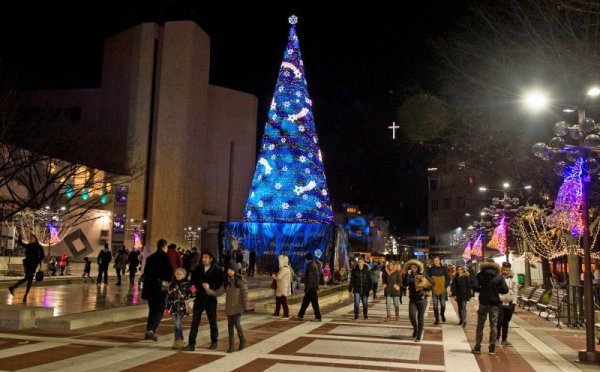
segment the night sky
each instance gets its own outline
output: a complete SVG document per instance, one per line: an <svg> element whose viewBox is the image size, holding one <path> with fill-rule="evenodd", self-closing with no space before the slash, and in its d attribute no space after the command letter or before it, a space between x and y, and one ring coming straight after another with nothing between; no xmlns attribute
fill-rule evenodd
<svg viewBox="0 0 600 372"><path fill-rule="evenodd" d="M403 141L398 133L394 142L388 129L402 100L412 93L425 91L435 94L439 84L434 67L435 56L428 46L428 40L446 32L460 9L455 2L437 1L407 3L369 2L347 9L347 3L328 3L329 11L323 10L323 2L281 2L279 6L241 9L229 3L226 10L189 1L82 2L68 5L58 2L22 2L10 3L13 10L0 12L0 47L1 69L5 82L17 89L58 89L99 87L100 81L103 39L140 22L188 19L194 20L211 36L211 83L251 93L259 98L258 125L260 138L286 43L289 28L287 17L293 13L299 17L298 33L332 200L335 209L344 203L359 204L363 212L381 215L392 222L392 229L400 233L426 233L427 214L426 191L426 167L433 153L429 148Z"/></svg>

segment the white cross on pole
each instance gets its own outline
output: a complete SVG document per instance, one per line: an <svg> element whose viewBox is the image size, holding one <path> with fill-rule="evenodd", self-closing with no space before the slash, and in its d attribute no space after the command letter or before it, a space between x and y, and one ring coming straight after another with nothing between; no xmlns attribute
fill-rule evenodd
<svg viewBox="0 0 600 372"><path fill-rule="evenodd" d="M393 137L392 135L393 139L395 139L395 130L401 127L397 126L396 125L394 121L393 124L394 125L387 127L390 129L392 129Z"/></svg>

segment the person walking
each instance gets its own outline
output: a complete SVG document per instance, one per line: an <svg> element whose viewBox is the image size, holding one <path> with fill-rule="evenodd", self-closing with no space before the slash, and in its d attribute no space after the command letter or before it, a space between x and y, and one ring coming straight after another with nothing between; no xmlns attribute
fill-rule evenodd
<svg viewBox="0 0 600 372"><path fill-rule="evenodd" d="M477 354L481 353L481 344L483 337L483 330L488 314L490 323L489 350L489 355L496 355L495 345L497 336L497 324L499 307L501 303L499 295L508 293L509 289L503 277L500 273L500 267L492 260L480 263L480 271L477 275L477 286L474 291L479 292L479 303L475 345L471 352Z"/></svg>
<svg viewBox="0 0 600 372"><path fill-rule="evenodd" d="M156 341L158 340L156 332L165 311L168 290L173 277L173 270L166 252L167 241L161 238L157 243L157 251L147 258L144 270L144 280L142 294L141 298L147 300L149 310L145 335L144 340L150 339Z"/></svg>
<svg viewBox="0 0 600 372"><path fill-rule="evenodd" d="M116 285L121 285L121 277L125 270L127 263L128 258L127 253L124 246L122 246L117 253L115 259L114 266L113 266L117 275L117 281Z"/></svg>
<svg viewBox="0 0 600 372"><path fill-rule="evenodd" d="M371 283L372 288L373 300L375 300L377 296L376 295L380 278L382 271L382 265L377 259L373 257L372 260L371 264L369 266L370 271L371 275Z"/></svg>
<svg viewBox="0 0 600 372"><path fill-rule="evenodd" d="M318 300L319 276L319 270L317 264L314 262L312 253L308 252L305 256L307 264L304 283L305 283L305 293L297 317L298 320L303 320L305 312L310 302L313 309L316 321L321 321L321 315Z"/></svg>
<svg viewBox="0 0 600 372"><path fill-rule="evenodd" d="M499 309L497 328L497 341L501 341L499 345L508 346L513 346L508 340L508 327L516 306L516 298L518 291L518 284L514 277L513 273L511 269L511 264L507 262L502 263L501 272L508 288L508 293L504 294L499 294L499 298L501 302Z"/></svg>
<svg viewBox="0 0 600 372"><path fill-rule="evenodd" d="M458 306L459 324L464 328L467 324L467 302L471 299L472 295L471 283L470 276L468 272L464 266L457 266L455 276L451 284L451 290L452 294L456 301Z"/></svg>
<svg viewBox="0 0 600 372"><path fill-rule="evenodd" d="M108 282L108 271L109 265L112 259L112 255L109 249L108 243L104 243L104 248L98 255L97 261L98 267L98 272L97 285L100 285L103 277L103 281L106 285Z"/></svg>
<svg viewBox="0 0 600 372"><path fill-rule="evenodd" d="M140 271L141 274L138 282L138 286L140 283L143 288L143 283L145 266L147 258L152 254L151 249L149 245L144 245L141 252L139 256L140 264L141 262Z"/></svg>
<svg viewBox="0 0 600 372"><path fill-rule="evenodd" d="M276 280L277 286L275 291L276 303L276 307L273 316L279 317L281 308L283 308L283 314L281 319L289 319L289 308L287 303L287 299L291 294L291 280L292 275L289 266L289 258L284 254L278 256L279 269L277 273L272 275L272 279Z"/></svg>
<svg viewBox="0 0 600 372"><path fill-rule="evenodd" d="M180 254L177 250L177 245L173 243L172 243L168 245L167 254L170 260L173 270L174 272L177 268L182 267L183 263L182 258Z"/></svg>
<svg viewBox="0 0 600 372"><path fill-rule="evenodd" d="M22 241L21 235L18 236L18 244L25 249L25 258L23 259L24 277L12 286L8 287L9 294L14 295L14 290L22 284L27 282L25 293L21 303L27 303L27 297L31 288L36 271L37 268L45 257L44 251L38 240L37 236L32 234L30 242L26 244Z"/></svg>
<svg viewBox="0 0 600 372"><path fill-rule="evenodd" d="M406 273L402 284L409 289L409 317L413 330L413 337L415 337L415 342L420 342L423 336L424 316L425 310L427 306L427 298L431 293L431 284L424 274L424 265L419 260L413 259L406 262L404 266Z"/></svg>
<svg viewBox="0 0 600 372"><path fill-rule="evenodd" d="M399 321L400 300L400 291L402 283L402 278L400 272L399 263L392 261L390 261L382 277L384 290L384 295L386 299L386 322L392 319L390 309L393 303L395 310L395 317L396 321Z"/></svg>
<svg viewBox="0 0 600 372"><path fill-rule="evenodd" d="M82 278L84 278L84 281L87 282L88 277L90 281L92 284L93 282L90 274L91 272L91 262L89 258L90 257L85 257L84 260L84 269L82 274Z"/></svg>
<svg viewBox="0 0 600 372"><path fill-rule="evenodd" d="M227 270L227 274L226 279L222 286L217 290L212 290L207 283L203 283L203 287L208 294L216 297L224 293L226 294L226 300L225 311L227 315L228 325L229 346L227 352L230 353L234 352L234 327L237 331L239 339L239 351L244 350L246 342L241 325L241 314L248 310L248 297L246 280L240 274L236 263L231 263Z"/></svg>
<svg viewBox="0 0 600 372"><path fill-rule="evenodd" d="M138 267L140 263L139 260L139 253L135 248L131 248L131 249L127 257L128 270L129 274L130 286L134 285L135 279L135 275L137 271L137 267Z"/></svg>
<svg viewBox="0 0 600 372"><path fill-rule="evenodd" d="M256 253L254 249L252 249L249 253L249 264L248 275L250 276L254 276L255 271L256 259Z"/></svg>
<svg viewBox="0 0 600 372"><path fill-rule="evenodd" d="M187 305L187 300L193 297L194 293L190 288L189 282L186 278L187 274L186 270L182 268L178 268L170 285L168 290L166 307L169 313L173 317L174 331L174 341L172 347L174 349L180 349L184 347L184 338L182 324L184 316L189 315Z"/></svg>
<svg viewBox="0 0 600 372"><path fill-rule="evenodd" d="M191 274L190 284L195 286L198 291L194 301L193 316L189 335L188 344L183 350L190 351L195 351L196 340L202 313L206 311L210 327L210 336L211 342L209 349L216 349L218 340L218 331L216 309L217 311L217 302L216 297L208 294L203 284L207 284L209 288L215 290L221 287L223 283L223 271L218 266L211 250L203 250L201 256L201 263Z"/></svg>
<svg viewBox="0 0 600 372"><path fill-rule="evenodd" d="M368 319L368 301L370 292L373 290L372 279L371 273L367 265L365 265L364 257L358 257L358 263L352 271L351 274L348 291L353 294L354 302L354 320L359 319L359 305L362 301L363 309L363 315L364 319Z"/></svg>
<svg viewBox="0 0 600 372"><path fill-rule="evenodd" d="M59 267L60 265L60 276L64 276L68 263L68 257L66 253L63 253L60 258Z"/></svg>
<svg viewBox="0 0 600 372"><path fill-rule="evenodd" d="M427 269L427 277L431 279L433 285L432 296L435 320L434 325L438 325L441 316L442 323L446 321L445 312L447 292L447 288L450 284L450 275L447 267L441 264L441 260L439 256L433 258L433 265Z"/></svg>

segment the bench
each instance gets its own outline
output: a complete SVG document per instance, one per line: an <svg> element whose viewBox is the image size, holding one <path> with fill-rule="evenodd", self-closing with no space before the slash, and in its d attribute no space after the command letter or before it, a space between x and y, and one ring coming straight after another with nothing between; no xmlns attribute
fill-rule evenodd
<svg viewBox="0 0 600 372"><path fill-rule="evenodd" d="M553 313L557 320L557 327L561 328L560 321L560 313L562 306L562 304L566 301L566 297L564 293L558 291L550 297L550 301L548 304L544 304L538 303L537 307L540 311L538 315L541 317L541 313L545 311L547 314L545 319L549 320L550 315Z"/></svg>
<svg viewBox="0 0 600 372"><path fill-rule="evenodd" d="M519 305L520 306L524 308L525 300L527 300L530 298L534 291L536 287L531 286L526 288L525 289L522 294L517 296L517 302Z"/></svg>
<svg viewBox="0 0 600 372"><path fill-rule="evenodd" d="M7 264L8 268L6 274L7 275L19 276L24 275L25 272L23 264L9 263Z"/></svg>
<svg viewBox="0 0 600 372"><path fill-rule="evenodd" d="M532 306L536 306L540 300L542 295L544 294L545 290L544 288L539 288L537 289L536 289L531 297L531 298L525 300L525 305L523 306L527 306L527 310L530 310Z"/></svg>

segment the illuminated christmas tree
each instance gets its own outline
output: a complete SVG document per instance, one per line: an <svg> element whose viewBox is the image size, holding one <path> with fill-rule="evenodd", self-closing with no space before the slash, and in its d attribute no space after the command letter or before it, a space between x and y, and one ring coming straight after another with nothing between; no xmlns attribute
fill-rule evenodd
<svg viewBox="0 0 600 372"><path fill-rule="evenodd" d="M291 25L287 47L285 51L267 120L256 167L244 214L244 222L288 222L333 223L333 218L322 159L312 111L312 104L308 92L296 29L297 17L292 16L288 19Z"/></svg>

